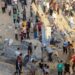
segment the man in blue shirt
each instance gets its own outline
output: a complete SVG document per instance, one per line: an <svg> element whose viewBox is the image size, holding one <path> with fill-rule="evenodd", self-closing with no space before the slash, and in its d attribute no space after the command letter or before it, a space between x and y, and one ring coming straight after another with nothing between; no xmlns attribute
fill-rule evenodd
<svg viewBox="0 0 75 75"><path fill-rule="evenodd" d="M63 53L66 53L67 55L67 49L69 45L69 42L68 41L64 41L63 46Z"/></svg>

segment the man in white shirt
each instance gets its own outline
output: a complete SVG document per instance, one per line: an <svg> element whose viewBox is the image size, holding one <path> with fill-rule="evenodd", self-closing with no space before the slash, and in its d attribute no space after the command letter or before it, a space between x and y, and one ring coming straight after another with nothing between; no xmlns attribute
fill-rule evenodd
<svg viewBox="0 0 75 75"><path fill-rule="evenodd" d="M15 55L18 56L21 54L22 54L22 50L19 48L17 48L16 52L15 50Z"/></svg>

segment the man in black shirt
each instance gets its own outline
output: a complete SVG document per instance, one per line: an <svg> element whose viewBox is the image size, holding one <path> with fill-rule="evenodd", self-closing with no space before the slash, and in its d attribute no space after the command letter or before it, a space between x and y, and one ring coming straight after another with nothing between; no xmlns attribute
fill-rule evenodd
<svg viewBox="0 0 75 75"><path fill-rule="evenodd" d="M49 11L49 12L52 17L53 11L54 10L50 8Z"/></svg>
<svg viewBox="0 0 75 75"><path fill-rule="evenodd" d="M32 53L32 43L29 43L28 50L28 54L31 55Z"/></svg>
<svg viewBox="0 0 75 75"><path fill-rule="evenodd" d="M70 64L68 63L64 63L64 75L66 75L68 73L70 75Z"/></svg>

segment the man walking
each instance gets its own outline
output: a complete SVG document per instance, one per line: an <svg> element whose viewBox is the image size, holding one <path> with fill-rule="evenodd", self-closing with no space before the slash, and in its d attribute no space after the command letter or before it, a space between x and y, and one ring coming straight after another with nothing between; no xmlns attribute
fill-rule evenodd
<svg viewBox="0 0 75 75"><path fill-rule="evenodd" d="M16 60L16 73L18 73L20 75L20 74L22 71L22 53L20 54L19 55Z"/></svg>

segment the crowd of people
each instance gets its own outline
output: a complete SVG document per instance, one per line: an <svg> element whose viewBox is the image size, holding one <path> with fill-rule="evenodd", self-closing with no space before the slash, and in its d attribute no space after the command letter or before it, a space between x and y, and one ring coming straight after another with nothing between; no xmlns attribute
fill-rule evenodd
<svg viewBox="0 0 75 75"><path fill-rule="evenodd" d="M26 13L27 15L26 11L26 7L27 3L25 2L23 6L22 5L23 9L22 7L23 11L22 10L20 14L20 9L19 9L17 4L13 4L13 6L11 2L10 1L12 0L8 0L8 2L2 1L1 5L2 3L1 7L2 5L2 11L4 14L7 10L10 17L12 14L13 14L13 22L15 26L15 39L18 40L19 40L20 37L21 43L23 39L30 39L30 36L31 30L34 30L32 32L34 36L35 39L39 37L41 36L41 28L42 22L41 24L40 20L37 19L38 18L36 15L36 24L33 26L32 21L33 17L32 19L32 8L30 12L31 15L29 19L27 21ZM22 16L19 15L23 14L22 15ZM33 2L33 1L32 0L32 2ZM39 35L40 33L40 36ZM13 13L12 13L12 12L13 12ZM32 29L31 29L31 28L32 28Z"/></svg>
<svg viewBox="0 0 75 75"><path fill-rule="evenodd" d="M32 8L32 6L30 6L30 15L28 19L26 15L27 15L26 9L27 5L27 0L20 0L19 2L21 3L23 11L22 10L20 14L20 10L18 4L19 3L14 2L13 5L11 0L2 0L1 2L2 12L3 14L7 12L8 12L8 15L11 16L13 15L13 20L15 31L15 37L16 41L20 41L22 42L23 40L30 39L32 38L31 35L32 37L33 35L33 39L38 39L41 43L42 41L42 26L43 24L39 16L39 15L38 11L34 17L34 14ZM43 11L47 16L48 14L48 18L52 25L53 32L52 33L57 30L57 27L53 26L56 24L53 23L56 18L57 18L56 13L59 15L60 14L60 10L62 10L62 14L65 16L69 16L70 19L68 21L70 25L70 27L74 29L74 24L75 26L74 19L74 13L72 12L75 12L75 1L71 0L71 2L66 2L58 3L54 0L50 0L47 4L47 6L45 2L44 3L43 2L41 6L43 7ZM72 75L71 74L70 68L72 67L72 71L75 72L75 56L71 57L74 53L74 51L73 44L66 40L64 40L63 45L63 55L67 54L66 55L68 56L69 60L71 60L72 64L70 64L70 61L65 62L62 61L62 57L60 61L58 61L56 68L56 69L58 73L58 75L66 75L68 72L68 75ZM22 53L20 52L17 57L16 62L16 73L17 73L21 74L22 72L23 61L22 60ZM50 66L47 64L43 63L42 59L40 63L39 62L39 67L38 67L41 71L42 73L43 71L43 75L50 75ZM28 47L28 57L30 57L31 56L33 52L32 51L32 44L30 43ZM50 44L56 45L54 44L58 42L57 40L55 41L54 39L49 42L51 42ZM37 1L33 0L31 1L31 5L34 2L37 6L37 4L41 4ZM34 72L33 70L31 75L36 75L35 72L36 71L34 68ZM33 63L34 65L35 61L33 59L31 63ZM22 15L22 16L19 15L23 14ZM49 61L52 62L54 61Z"/></svg>

